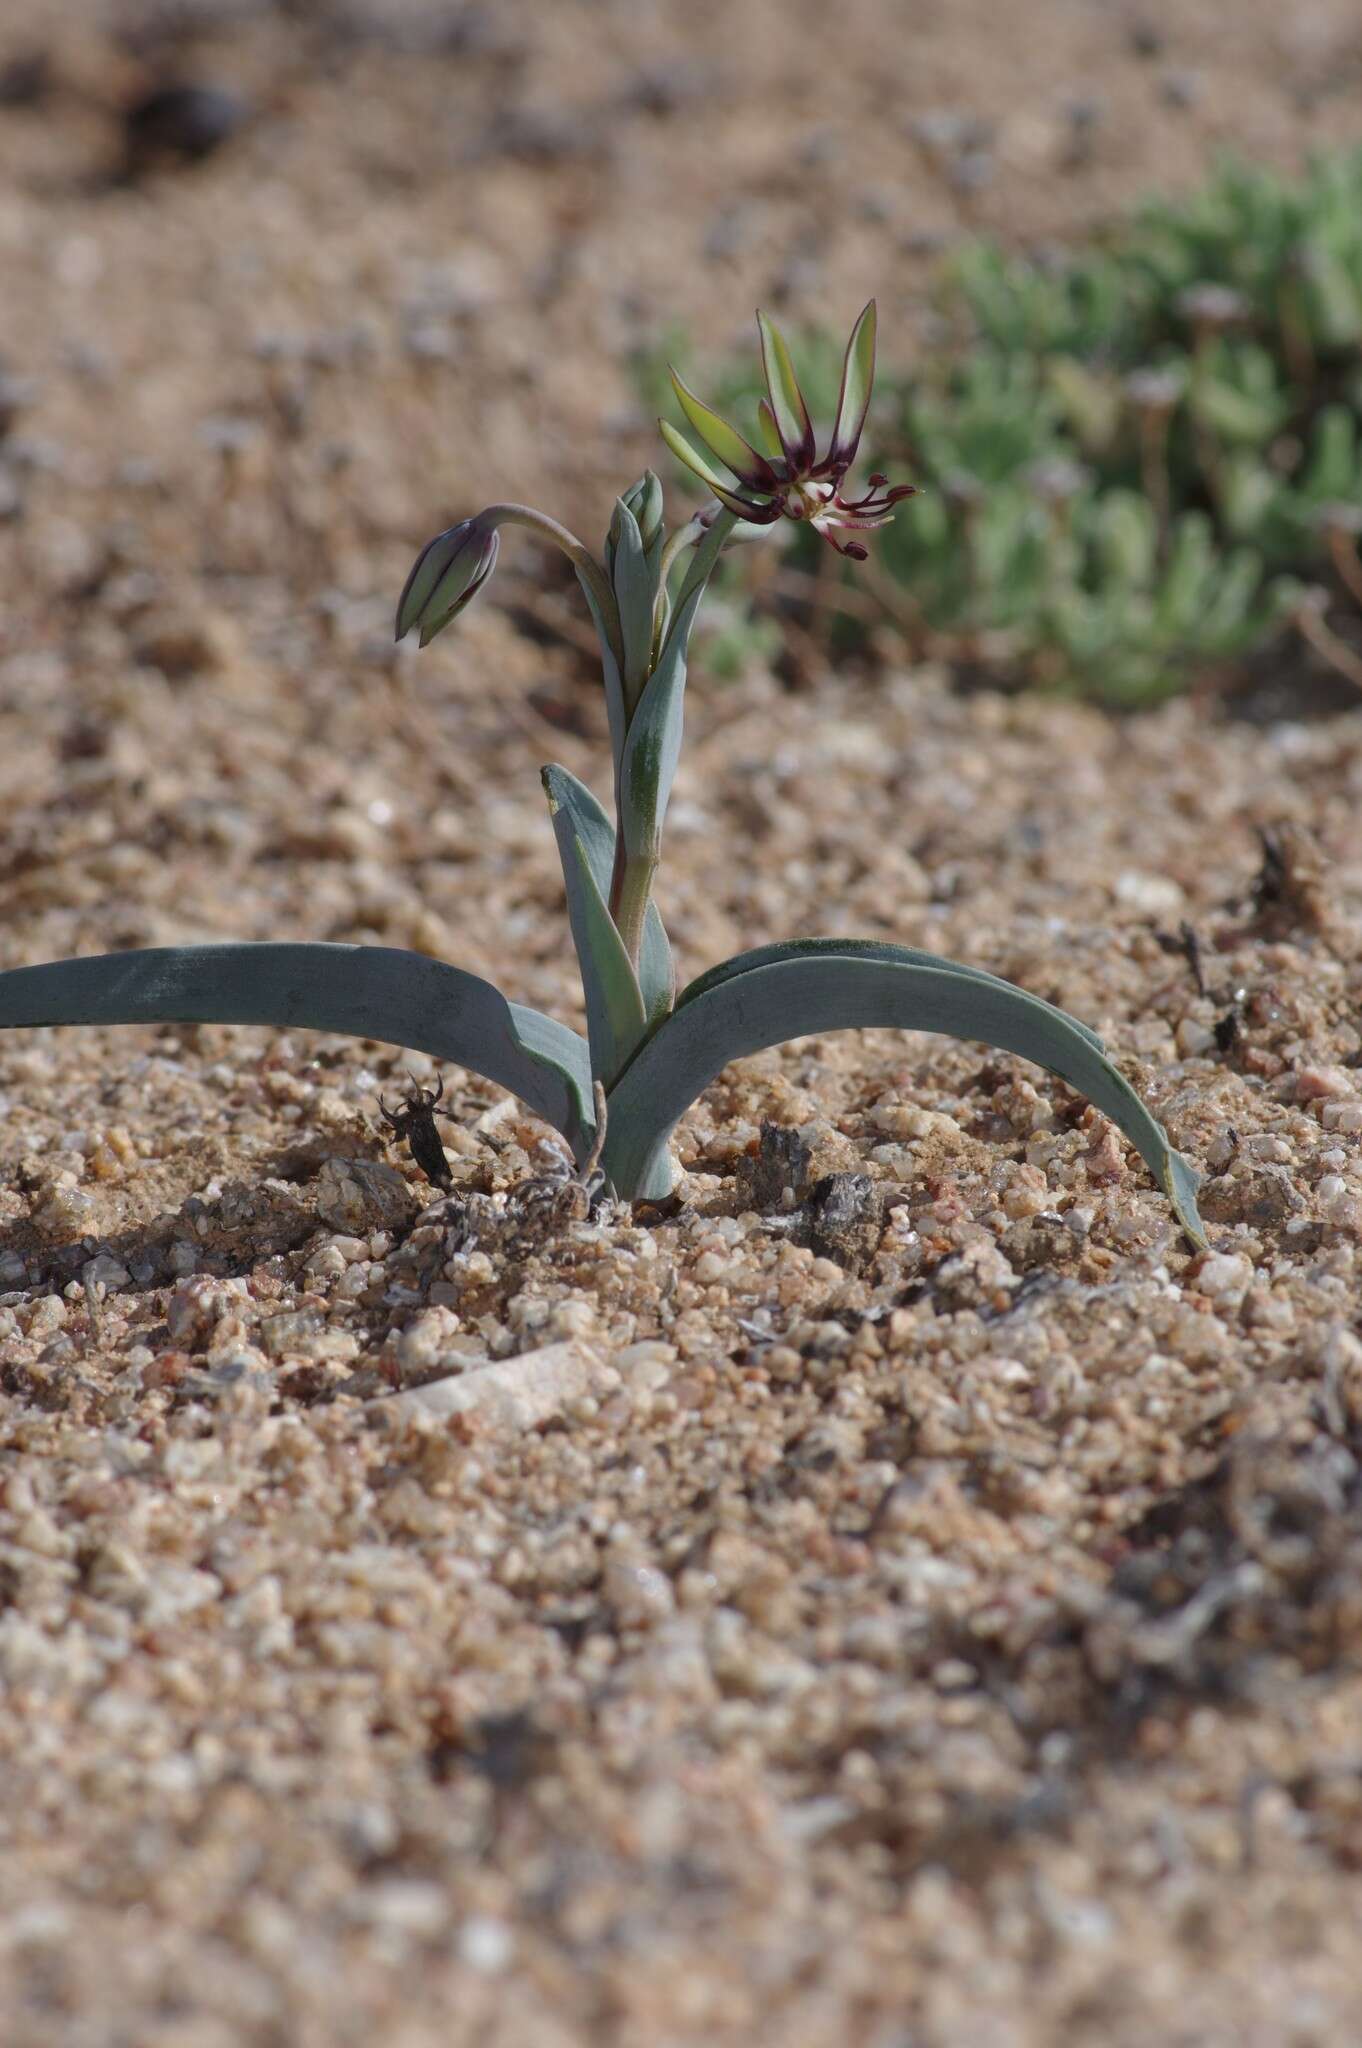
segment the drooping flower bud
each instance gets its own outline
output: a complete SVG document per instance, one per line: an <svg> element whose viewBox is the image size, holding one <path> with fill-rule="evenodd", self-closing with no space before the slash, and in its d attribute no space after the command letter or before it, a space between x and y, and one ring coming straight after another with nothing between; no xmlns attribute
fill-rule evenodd
<svg viewBox="0 0 1362 2048"><path fill-rule="evenodd" d="M419 554L400 597L396 618L396 636L400 641L414 626L419 628L419 645L423 648L466 607L493 571L500 546L497 528L480 515L464 520L435 537Z"/></svg>

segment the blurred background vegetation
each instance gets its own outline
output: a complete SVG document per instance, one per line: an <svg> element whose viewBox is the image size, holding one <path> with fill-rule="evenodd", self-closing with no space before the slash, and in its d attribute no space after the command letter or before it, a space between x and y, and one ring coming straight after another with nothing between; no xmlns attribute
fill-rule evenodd
<svg viewBox="0 0 1362 2048"><path fill-rule="evenodd" d="M1230 162L1190 196L1154 201L1077 249L1018 256L990 237L968 237L942 264L934 338L909 370L886 352L862 467L916 480L922 495L901 508L864 569L843 571L809 529L780 528L789 574L772 579L769 563L740 558L729 574L730 609L710 652L722 670L772 655L779 637L770 606L782 596L861 637L876 618L898 628L914 652L935 652L1001 680L1045 684L1132 708L1239 669L1295 630L1351 682L1362 685L1362 151L1320 155L1299 178ZM828 419L837 405L841 328L809 327L796 351L811 404ZM752 417L761 388L755 349L710 366L703 390L723 413ZM666 353L686 350L679 332L636 365L645 397L667 406Z"/></svg>

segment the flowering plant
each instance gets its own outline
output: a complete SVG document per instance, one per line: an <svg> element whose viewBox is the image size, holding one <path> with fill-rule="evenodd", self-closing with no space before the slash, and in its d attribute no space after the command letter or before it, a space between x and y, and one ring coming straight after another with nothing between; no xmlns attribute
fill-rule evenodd
<svg viewBox="0 0 1362 2048"><path fill-rule="evenodd" d="M890 1025L980 1040L1030 1059L1067 1079L1121 1127L1165 1190L1188 1236L1203 1244L1193 1172L1085 1025L1004 979L878 940L802 939L754 950L712 969L677 994L670 944L653 896L666 811L681 747L688 640L722 550L782 518L807 522L845 556L865 557L858 535L884 525L911 488L874 475L861 497L846 491L870 400L876 347L874 302L859 317L847 347L835 426L822 459L788 349L773 324L759 315L767 393L759 409L763 454L673 377L679 403L701 446L664 423L663 436L713 492L713 503L668 534L659 479L649 471L618 500L599 559L560 523L527 506L500 502L442 532L419 553L397 606L397 637L417 629L422 647L453 621L493 573L503 528L520 525L561 549L573 565L599 636L613 764L614 823L588 787L557 764L542 770L584 990L588 1037L509 1001L487 981L427 957L386 948L309 944L212 945L132 951L0 974L0 1025L174 1021L254 1023L347 1032L416 1048L471 1069L512 1090L563 1134L580 1166L597 1164L619 1198L661 1199L674 1184L668 1140L678 1118L728 1061L801 1034Z"/></svg>

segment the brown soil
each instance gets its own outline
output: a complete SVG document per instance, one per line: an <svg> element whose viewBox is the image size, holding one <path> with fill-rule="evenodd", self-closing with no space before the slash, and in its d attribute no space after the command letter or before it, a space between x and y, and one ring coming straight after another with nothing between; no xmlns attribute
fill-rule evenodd
<svg viewBox="0 0 1362 2048"><path fill-rule="evenodd" d="M1288 677L1245 719L1207 695L1131 724L1051 702L962 693L932 669L829 670L805 647L805 685L696 678L660 899L687 974L742 946L814 930L891 935L1002 971L1090 1019L1202 1168L1215 1251L1192 1258L1139 1164L1065 1089L1016 1061L909 1033L811 1039L731 1068L682 1125L679 1213L574 1215L544 1129L469 1075L445 1075L453 1196L438 1204L376 1114L431 1063L375 1044L220 1029L5 1034L0 1202L0 2037L14 2048L432 2048L477 2043L911 2048L1353 2043L1358 2036L1362 1837L1362 1063L1362 709L1311 718ZM1274 162L1360 135L1355 6L1038 5L582 4L108 7L57 0L1 33L1 119L2 370L30 383L0 453L3 962L210 936L364 939L436 952L580 1023L555 855L534 770L552 756L603 788L604 719L557 570L510 546L488 596L419 662L390 650L390 603L419 541L494 495L529 498L593 531L654 448L627 375L629 352L684 322L697 359L743 334L754 302L841 324L877 290L887 354L913 345L937 240L978 225L1025 238L1075 233L1153 185L1187 185L1225 145ZM166 69L241 96L252 118L199 163L124 136L118 111ZM783 1165L762 1123L802 1129L808 1167ZM848 1215L806 1187L838 1173Z"/></svg>

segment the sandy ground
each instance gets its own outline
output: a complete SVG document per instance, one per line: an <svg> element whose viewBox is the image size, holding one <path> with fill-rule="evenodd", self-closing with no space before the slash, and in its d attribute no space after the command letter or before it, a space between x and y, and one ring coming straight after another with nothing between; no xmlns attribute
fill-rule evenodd
<svg viewBox="0 0 1362 2048"><path fill-rule="evenodd" d="M1067 1090L1014 1060L908 1033L811 1039L731 1068L683 1123L678 1213L578 1215L551 1185L548 1134L486 1083L445 1073L452 1196L438 1203L376 1115L431 1064L375 1044L224 1029L8 1033L0 1044L0 2037L14 2048L450 2048L458 2043L913 2048L1353 2043L1362 2029L1362 1304L1362 708L1281 675L1230 708L1208 695L1127 725L1078 707L959 691L883 660L714 686L698 662L660 900L686 973L774 936L887 934L1007 973L1094 1023L1207 1178L1212 1255L1192 1257L1139 1164ZM1352 5L1118 6L711 4L105 8L58 0L0 33L0 65L46 50L37 103L0 105L1 390L0 849L4 965L197 937L362 939L439 953L578 1024L557 867L535 769L554 757L603 788L604 718L558 570L510 546L488 597L420 661L390 649L390 605L416 545L454 515L510 494L596 529L654 448L628 379L629 354L684 324L698 359L745 333L755 302L840 324L877 290L887 353L912 352L940 243L975 226L1029 239L1076 233L1150 187L1189 184L1225 146L1284 163L1361 133L1362 37ZM118 111L167 68L239 96L252 117L202 163L126 143Z"/></svg>

